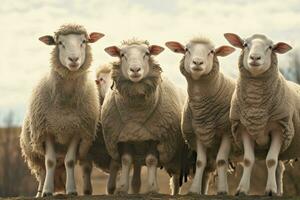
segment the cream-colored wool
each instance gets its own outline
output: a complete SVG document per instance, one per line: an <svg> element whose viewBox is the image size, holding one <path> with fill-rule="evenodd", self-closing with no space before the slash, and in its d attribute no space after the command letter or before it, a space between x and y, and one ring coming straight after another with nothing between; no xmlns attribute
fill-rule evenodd
<svg viewBox="0 0 300 200"><path fill-rule="evenodd" d="M109 64L106 64L99 66L97 70L96 71L96 78L98 79L101 74L110 74L111 72L112 67L111 63L107 63ZM104 92L101 84L98 84L98 91L100 103L102 105L103 103L105 94L101 94Z"/></svg>
<svg viewBox="0 0 300 200"><path fill-rule="evenodd" d="M281 124L283 132L282 136L283 142L281 150L280 159L292 159L300 156L300 153L298 145L300 141L300 119L299 115L300 105L300 86L294 83L285 80L278 70L276 53L272 53L271 62L271 67L264 73L258 77L252 79L249 72L243 67L243 58L244 54L242 50L239 60L239 64L240 76L237 82L237 87L232 99L232 104L230 113L230 117L232 121L232 131L236 142L242 149L242 143L241 138L237 131L239 124L244 125L247 129L248 133L257 141L263 136L267 123L271 121L277 121ZM256 155L264 157L268 149L270 138L264 147L260 146L256 151Z"/></svg>
<svg viewBox="0 0 300 200"><path fill-rule="evenodd" d="M201 140L202 144L209 148L214 147L220 143L220 133L217 132L221 130L221 134L230 134L230 130L231 124L229 118L229 114L231 98L235 87L234 81L226 77L221 73L219 71L219 63L217 57L214 56L213 68L209 74L205 75L198 80L193 80L189 74L185 71L184 62L185 57L183 57L180 63L180 70L187 80L188 86L188 99L184 107L182 125L182 129L184 137L193 150L196 150L196 136ZM199 94L193 94L193 87L198 87L200 92ZM216 149L216 154L218 149Z"/></svg>
<svg viewBox="0 0 300 200"><path fill-rule="evenodd" d="M20 139L22 153L32 172L38 177L41 169L45 169L44 156L44 145L46 136L50 136L55 140L56 149L58 154L66 152L68 144L75 135L80 135L81 141L79 147L79 157L84 158L96 135L96 128L99 118L99 103L96 85L92 79L88 78L88 70L92 61L91 47L87 43L86 50L86 58L84 64L76 71L70 71L60 63L58 56L58 48L56 45L52 51L51 64L51 70L38 84L33 91L30 102L27 114L24 121ZM61 27L55 35L55 39L60 34L87 34L85 30L82 26L74 25L67 25Z"/></svg>
<svg viewBox="0 0 300 200"><path fill-rule="evenodd" d="M115 88L109 92L105 98L101 114L101 119L103 127L105 142L109 153L115 161L120 159L118 148L118 142L140 142L149 140L153 140L158 142L157 148L159 153L159 162L166 168L169 173L174 173L179 167L178 162L181 162L181 149L183 148L184 142L182 138L180 129L181 101L175 86L165 78L161 78L161 69L159 65L154 62L152 58L150 60L151 74L138 83L134 83L124 78L121 71L119 62L113 63L112 76Z"/></svg>

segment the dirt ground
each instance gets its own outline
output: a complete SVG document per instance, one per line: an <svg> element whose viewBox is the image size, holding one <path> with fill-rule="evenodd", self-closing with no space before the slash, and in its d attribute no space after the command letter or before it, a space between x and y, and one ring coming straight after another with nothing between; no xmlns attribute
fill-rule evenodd
<svg viewBox="0 0 300 200"><path fill-rule="evenodd" d="M50 200L71 199L78 200L119 200L123 199L140 200L159 200L163 199L178 200L191 200L195 199L200 200L271 200L275 199L282 200L296 200L300 199L300 197L277 197L255 196L240 197L230 196L211 196L189 195L182 195L172 196L164 194L154 194L152 195L125 195L121 196L111 195L104 195L88 196L84 196L72 197L60 195L52 197L42 198L36 198L39 200L39 199ZM34 198L15 197L17 198L0 198L0 200L29 200Z"/></svg>

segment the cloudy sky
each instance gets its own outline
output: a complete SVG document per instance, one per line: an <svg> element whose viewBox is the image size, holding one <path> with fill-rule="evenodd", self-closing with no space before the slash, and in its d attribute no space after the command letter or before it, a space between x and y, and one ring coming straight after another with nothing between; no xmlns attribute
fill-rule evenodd
<svg viewBox="0 0 300 200"><path fill-rule="evenodd" d="M85 25L89 32L96 31L104 33L106 36L96 43L92 45L94 57L93 68L112 60L103 50L106 46L117 45L124 39L135 37L148 40L153 44L163 45L167 40L176 40L184 43L191 37L201 35L207 36L213 40L216 45L228 44L223 37L223 32L236 32L242 37L247 37L254 33L261 33L265 34L275 41L285 41L295 47L299 46L300 24L300 0L275 1L271 0L230 0L211 1L207 0L151 0L116 0L112 1L98 0L77 0L73 1L59 0L46 1L34 0L2 0L0 8L0 21L1 27L0 42L1 46L0 51L0 126L7 111L12 110L16 115L16 122L21 124L32 88L36 83L49 69L49 54L52 47L46 46L38 40L40 36L53 33L62 23L79 23ZM172 53L168 49L156 58L161 64L165 74L178 84L185 88L185 82L178 70L178 63L181 57ZM234 77L237 73L236 61L239 53L237 50L233 55L220 59L223 72ZM280 58L282 64L288 56L283 54Z"/></svg>

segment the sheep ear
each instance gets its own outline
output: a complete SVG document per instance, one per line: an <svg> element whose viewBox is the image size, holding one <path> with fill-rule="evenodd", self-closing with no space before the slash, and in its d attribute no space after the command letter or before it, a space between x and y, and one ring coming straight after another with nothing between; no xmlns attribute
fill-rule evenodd
<svg viewBox="0 0 300 200"><path fill-rule="evenodd" d="M289 45L283 42L280 42L278 43L273 46L273 52L281 54L283 54L287 52L293 48Z"/></svg>
<svg viewBox="0 0 300 200"><path fill-rule="evenodd" d="M150 47L149 45L149 50L151 55L157 55L161 53L163 50L164 52L164 48L160 46L156 45L151 45Z"/></svg>
<svg viewBox="0 0 300 200"><path fill-rule="evenodd" d="M244 40L239 37L239 36L233 33L225 33L224 36L230 44L234 46L242 49L243 48Z"/></svg>
<svg viewBox="0 0 300 200"><path fill-rule="evenodd" d="M53 37L49 35L45 35L47 36L43 36L39 38L39 40L48 45L55 45L55 41Z"/></svg>
<svg viewBox="0 0 300 200"><path fill-rule="evenodd" d="M218 56L219 56L223 57L228 55L234 52L235 50L236 49L230 46L224 46L226 45L218 47L215 51L215 55Z"/></svg>
<svg viewBox="0 0 300 200"><path fill-rule="evenodd" d="M104 34L97 32L93 32L89 34L89 38L88 41L89 43L93 43L97 41L101 38L104 37Z"/></svg>
<svg viewBox="0 0 300 200"><path fill-rule="evenodd" d="M185 54L185 49L183 45L178 42L174 41L168 41L170 42L166 42L165 45L171 50L176 53L180 53Z"/></svg>
<svg viewBox="0 0 300 200"><path fill-rule="evenodd" d="M104 49L106 53L107 53L111 56L115 57L119 57L120 55L120 49L116 46L111 46L109 47L108 47Z"/></svg>

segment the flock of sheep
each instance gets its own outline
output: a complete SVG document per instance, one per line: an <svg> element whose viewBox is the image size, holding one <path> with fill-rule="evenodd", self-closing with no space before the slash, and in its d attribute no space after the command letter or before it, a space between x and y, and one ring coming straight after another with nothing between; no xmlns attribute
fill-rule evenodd
<svg viewBox="0 0 300 200"><path fill-rule="evenodd" d="M285 53L291 49L288 44L281 42L275 44L264 35L256 34L246 39L241 39L238 35L231 33L223 34L232 46L242 49L237 63L240 73L238 80L233 80L223 75L220 71L219 56L223 57L232 53L235 49L229 46L222 46L215 48L211 41L205 38L193 38L186 45L173 41L166 42L166 46L172 51L183 55L178 68L187 81L187 93L177 87L162 74L162 68L153 57L161 53L165 48L157 45L150 45L147 41L135 39L123 41L120 46L112 46L105 48L106 53L119 59L98 69L96 82L88 75L92 60L91 44L102 38L105 34L95 32L88 34L83 25L69 24L60 27L54 36L47 35L39 38L43 43L54 46L51 56L51 70L38 84L33 91L28 110L24 121L20 138L20 143L25 160L38 182L37 197L53 195L57 191L65 190L67 195L77 195L74 173L74 167L78 161L83 172L83 194L92 194L91 172L94 165L109 174L107 194L127 194L131 183L133 193L139 193L141 185L141 167L145 165L147 169L147 193L156 193L160 190L157 181L157 168L163 168L171 177L171 189L173 195L178 194L183 181L191 176L192 182L189 193L206 194L213 172L217 174L217 192L221 195L228 194L227 175L230 163L243 164L243 173L237 191L237 195L245 195L249 193L251 173L255 159L265 159L268 172L265 191L267 195L282 195L283 191L282 177L285 169L284 164L298 157L300 152L297 146L300 142L300 87L296 84L285 80L278 70L277 55ZM130 180L130 170L133 169L133 176Z"/></svg>

